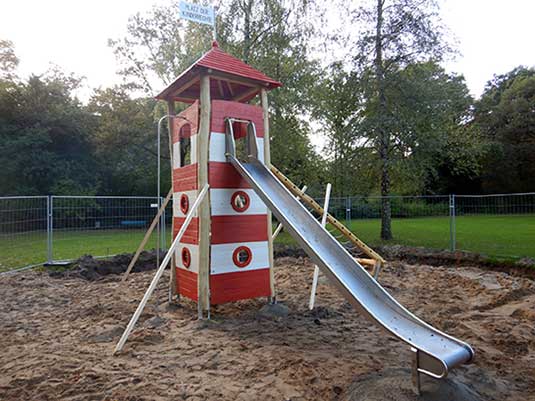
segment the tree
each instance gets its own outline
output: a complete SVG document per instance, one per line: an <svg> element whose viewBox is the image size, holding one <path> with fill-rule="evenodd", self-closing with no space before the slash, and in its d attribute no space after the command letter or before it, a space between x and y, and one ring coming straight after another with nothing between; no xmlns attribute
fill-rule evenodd
<svg viewBox="0 0 535 401"><path fill-rule="evenodd" d="M479 172L481 155L484 149L477 131L473 126L473 100L462 76L447 72L435 62L412 63L395 74L395 84L389 85L387 95L396 106L389 111L393 120L397 121L395 134L390 150L397 183L393 186L399 193L434 193L441 171L447 170L450 177L475 177Z"/></svg>
<svg viewBox="0 0 535 401"><path fill-rule="evenodd" d="M87 108L95 117L97 121L96 126L91 135L91 141L94 148L94 156L98 164L102 177L102 189L105 194L120 194L153 195L156 189L156 167L157 160L154 110L156 101L150 98L131 99L123 87L96 90L91 98ZM162 176L167 186L170 186L170 163L162 163ZM161 146L163 150L168 149L167 135L163 135Z"/></svg>
<svg viewBox="0 0 535 401"><path fill-rule="evenodd" d="M375 0L372 6L359 8L355 14L355 22L364 27L359 34L356 43L357 55L354 59L355 64L361 73L366 76L368 88L369 102L366 112L366 118L373 129L366 131L380 157L382 207L381 238L388 240L392 238L391 221L391 207L389 197L391 190L391 178L393 163L392 147L396 143L398 128L403 122L396 119L392 112L396 107L395 100L389 97L389 87L395 83L396 72L401 68L415 62L430 60L440 61L450 49L442 38L444 30L438 17L438 6L436 0Z"/></svg>
<svg viewBox="0 0 535 401"><path fill-rule="evenodd" d="M67 76L56 69L43 76L32 76L25 82L0 87L0 162L3 170L0 176L0 193L15 195L41 195L50 193L63 194L93 194L98 190L99 178L98 171L92 157L92 152L89 135L94 123L93 117L83 109L80 102L71 94L81 81L73 76Z"/></svg>
<svg viewBox="0 0 535 401"><path fill-rule="evenodd" d="M312 116L320 125L321 132L326 139L326 143L323 150L328 162L328 176L333 185L333 194L337 196L347 196L357 194L367 194L375 187L374 172L371 164L374 163L371 149L358 141L354 121L360 107L361 94L357 74L345 71L342 62L337 62L329 66L317 84L313 93L313 100Z"/></svg>
<svg viewBox="0 0 535 401"><path fill-rule="evenodd" d="M4 40L0 39L0 81L13 81L15 77L15 72L19 63L19 60L14 51L14 46L12 42L8 40Z"/></svg>
<svg viewBox="0 0 535 401"><path fill-rule="evenodd" d="M535 68L517 67L508 73L496 76L488 83L480 100L476 105L475 122L483 137L490 142L490 149L484 161L485 166L482 181L483 190L487 192L526 192L535 190L533 179L535 172Z"/></svg>
<svg viewBox="0 0 535 401"><path fill-rule="evenodd" d="M411 64L390 73L391 82L384 92L393 106L389 109L391 121L396 121L395 132L390 149L392 189L399 194L435 193L443 188L442 174L446 171L452 182L462 177L474 178L478 173L482 149L478 132L473 126L473 102L462 76L447 73L436 63L427 62ZM374 88L367 83L367 75L344 71L339 64L332 67L318 87L314 115L322 124L325 133L330 166L330 179L343 189L340 195L347 195L356 193L365 194L378 190L377 183L380 177L382 164L375 142L376 120L371 117L378 103Z"/></svg>

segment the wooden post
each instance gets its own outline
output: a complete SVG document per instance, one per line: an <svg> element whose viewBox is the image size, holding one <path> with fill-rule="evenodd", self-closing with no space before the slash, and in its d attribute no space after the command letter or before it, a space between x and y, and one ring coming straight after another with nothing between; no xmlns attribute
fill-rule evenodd
<svg viewBox="0 0 535 401"><path fill-rule="evenodd" d="M168 203L173 193L171 188L168 194L153 220L147 231L136 252L122 278L122 282L125 282L140 254L143 250L160 218Z"/></svg>
<svg viewBox="0 0 535 401"><path fill-rule="evenodd" d="M202 320L204 311L208 311L209 318L210 299L209 288L210 264L210 229L211 223L209 193L199 208L199 260L198 283L198 315ZM202 74L200 80L200 117L198 133L197 150L198 174L198 188L202 188L208 184L208 159L210 128L211 109L210 88L210 76L206 74Z"/></svg>
<svg viewBox="0 0 535 401"><path fill-rule="evenodd" d="M171 173L171 192L173 192L173 182L174 160L173 144L174 116L176 115L175 108L175 104L174 100L168 100L167 104L168 108L168 116L169 114L168 123L169 149ZM176 259L174 253L171 257L171 262L169 282L169 302L172 302L178 294L177 286L176 267ZM174 233L174 208L173 210L171 220L172 221L171 232L172 236Z"/></svg>
<svg viewBox="0 0 535 401"><path fill-rule="evenodd" d="M197 209L208 193L209 186L207 184L199 194L191 209L188 213L180 229L172 243L169 250L158 269L140 303L117 344L113 354L121 351L133 328L140 316L145 306L153 292L166 267L169 263L172 255L190 223Z"/></svg>
<svg viewBox="0 0 535 401"><path fill-rule="evenodd" d="M267 93L267 89L261 88L261 104L263 112L264 138L264 163L268 170L271 166L270 149L269 115L269 109ZM276 298L274 275L273 245L272 213L268 208L267 215L268 243L269 262L271 302L275 302Z"/></svg>

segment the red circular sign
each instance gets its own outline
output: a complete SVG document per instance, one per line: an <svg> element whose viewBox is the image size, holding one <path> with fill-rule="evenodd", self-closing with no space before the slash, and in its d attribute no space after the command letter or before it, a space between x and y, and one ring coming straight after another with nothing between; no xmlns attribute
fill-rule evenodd
<svg viewBox="0 0 535 401"><path fill-rule="evenodd" d="M245 211L249 208L250 204L250 199L247 193L243 191L238 191L234 192L231 198L231 202L230 202L233 209L237 212L241 213Z"/></svg>
<svg viewBox="0 0 535 401"><path fill-rule="evenodd" d="M236 248L233 253L233 261L235 265L239 268L243 268L250 264L250 263L252 259L252 254L251 249L245 246L241 246L237 248Z"/></svg>
<svg viewBox="0 0 535 401"><path fill-rule="evenodd" d="M189 268L191 264L191 256L190 252L188 248L183 248L181 254L182 261L183 265L185 268Z"/></svg>
<svg viewBox="0 0 535 401"><path fill-rule="evenodd" d="M187 214L187 213L189 209L189 199L187 195L186 194L182 194L180 198L180 208L183 214Z"/></svg>

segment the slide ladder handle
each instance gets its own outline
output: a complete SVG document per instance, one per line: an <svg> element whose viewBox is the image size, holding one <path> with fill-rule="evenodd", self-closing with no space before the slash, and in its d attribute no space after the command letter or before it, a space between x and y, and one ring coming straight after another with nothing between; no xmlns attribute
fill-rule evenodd
<svg viewBox="0 0 535 401"><path fill-rule="evenodd" d="M157 214L154 218L146 233L137 250L122 278L122 282L126 281L134 265L139 257L150 237L160 218L168 204L170 200L173 193L173 189L171 188L168 194L159 210Z"/></svg>
<svg viewBox="0 0 535 401"><path fill-rule="evenodd" d="M370 257L384 264L386 262L383 257L376 252L357 237L346 227L339 221L330 214L327 214L327 221L339 231L355 245ZM310 196L301 192L297 186L276 168L272 164L271 171L292 194L299 196L304 203L312 208L318 214L323 215L323 208Z"/></svg>
<svg viewBox="0 0 535 401"><path fill-rule="evenodd" d="M187 215L177 235L173 241L166 255L157 271L141 301L133 315L124 332L116 346L113 355L122 350L133 328L140 316L148 300L152 294L157 284L169 262L175 250L192 219L194 214L205 197L210 186L206 184L195 201Z"/></svg>
<svg viewBox="0 0 535 401"><path fill-rule="evenodd" d="M256 129L255 125L252 121L239 119L235 118L226 118L225 121L226 128L225 131L225 153L227 157L230 156L237 158L236 151L236 141L235 143L233 124L235 122L247 124L246 137L246 142L247 156L250 158L258 159L258 149L259 149L257 141Z"/></svg>

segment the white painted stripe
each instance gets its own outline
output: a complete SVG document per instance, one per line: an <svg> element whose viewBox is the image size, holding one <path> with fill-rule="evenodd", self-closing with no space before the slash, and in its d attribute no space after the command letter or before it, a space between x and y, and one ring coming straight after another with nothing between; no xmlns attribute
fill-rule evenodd
<svg viewBox="0 0 535 401"><path fill-rule="evenodd" d="M188 196L190 208L192 206L196 199L198 195L198 190L189 190L191 191L177 192L173 193L173 217L185 217L185 214L181 211L180 204L180 199L183 193ZM197 217L199 212L195 211L193 217Z"/></svg>
<svg viewBox="0 0 535 401"><path fill-rule="evenodd" d="M252 215L267 214L267 208L262 201L256 194L253 189L221 189L211 188L210 193L211 213L213 216L232 215ZM238 212L233 209L231 205L231 201L232 195L237 191L244 191L249 197L250 203L248 209L243 212Z"/></svg>
<svg viewBox="0 0 535 401"><path fill-rule="evenodd" d="M174 169L182 167L180 165L180 145L178 142L174 142L176 143L173 143L173 167L176 168Z"/></svg>
<svg viewBox="0 0 535 401"><path fill-rule="evenodd" d="M180 243L175 251L175 255L176 263L177 267L188 271L198 273L199 269L199 252L198 245L186 244ZM185 268L182 262L182 249L187 247L190 252L191 258L191 263L189 268Z"/></svg>
<svg viewBox="0 0 535 401"><path fill-rule="evenodd" d="M211 132L210 142L209 149L209 161L220 162L226 162L225 151L225 133ZM264 160L264 138L257 138L258 151L259 155L259 159L262 163Z"/></svg>
<svg viewBox="0 0 535 401"><path fill-rule="evenodd" d="M212 132L210 137L209 154L209 161L220 162L226 162L225 151L225 134L218 133Z"/></svg>
<svg viewBox="0 0 535 401"><path fill-rule="evenodd" d="M193 135L190 137L191 141L191 163L189 164L193 164L197 163L197 141L198 135Z"/></svg>
<svg viewBox="0 0 535 401"><path fill-rule="evenodd" d="M223 244L211 245L211 260L210 264L211 268L211 274L219 274L235 272L243 272L268 268L269 266L268 245L268 241L261 241L257 242L236 243L228 244ZM249 265L243 268L240 268L235 265L233 261L233 253L239 246L247 246L252 251L252 259Z"/></svg>
<svg viewBox="0 0 535 401"><path fill-rule="evenodd" d="M181 168L181 163L180 142L174 142L173 145L173 164L174 168ZM190 137L191 142L190 143L190 163L188 164L193 164L197 162L197 134Z"/></svg>

